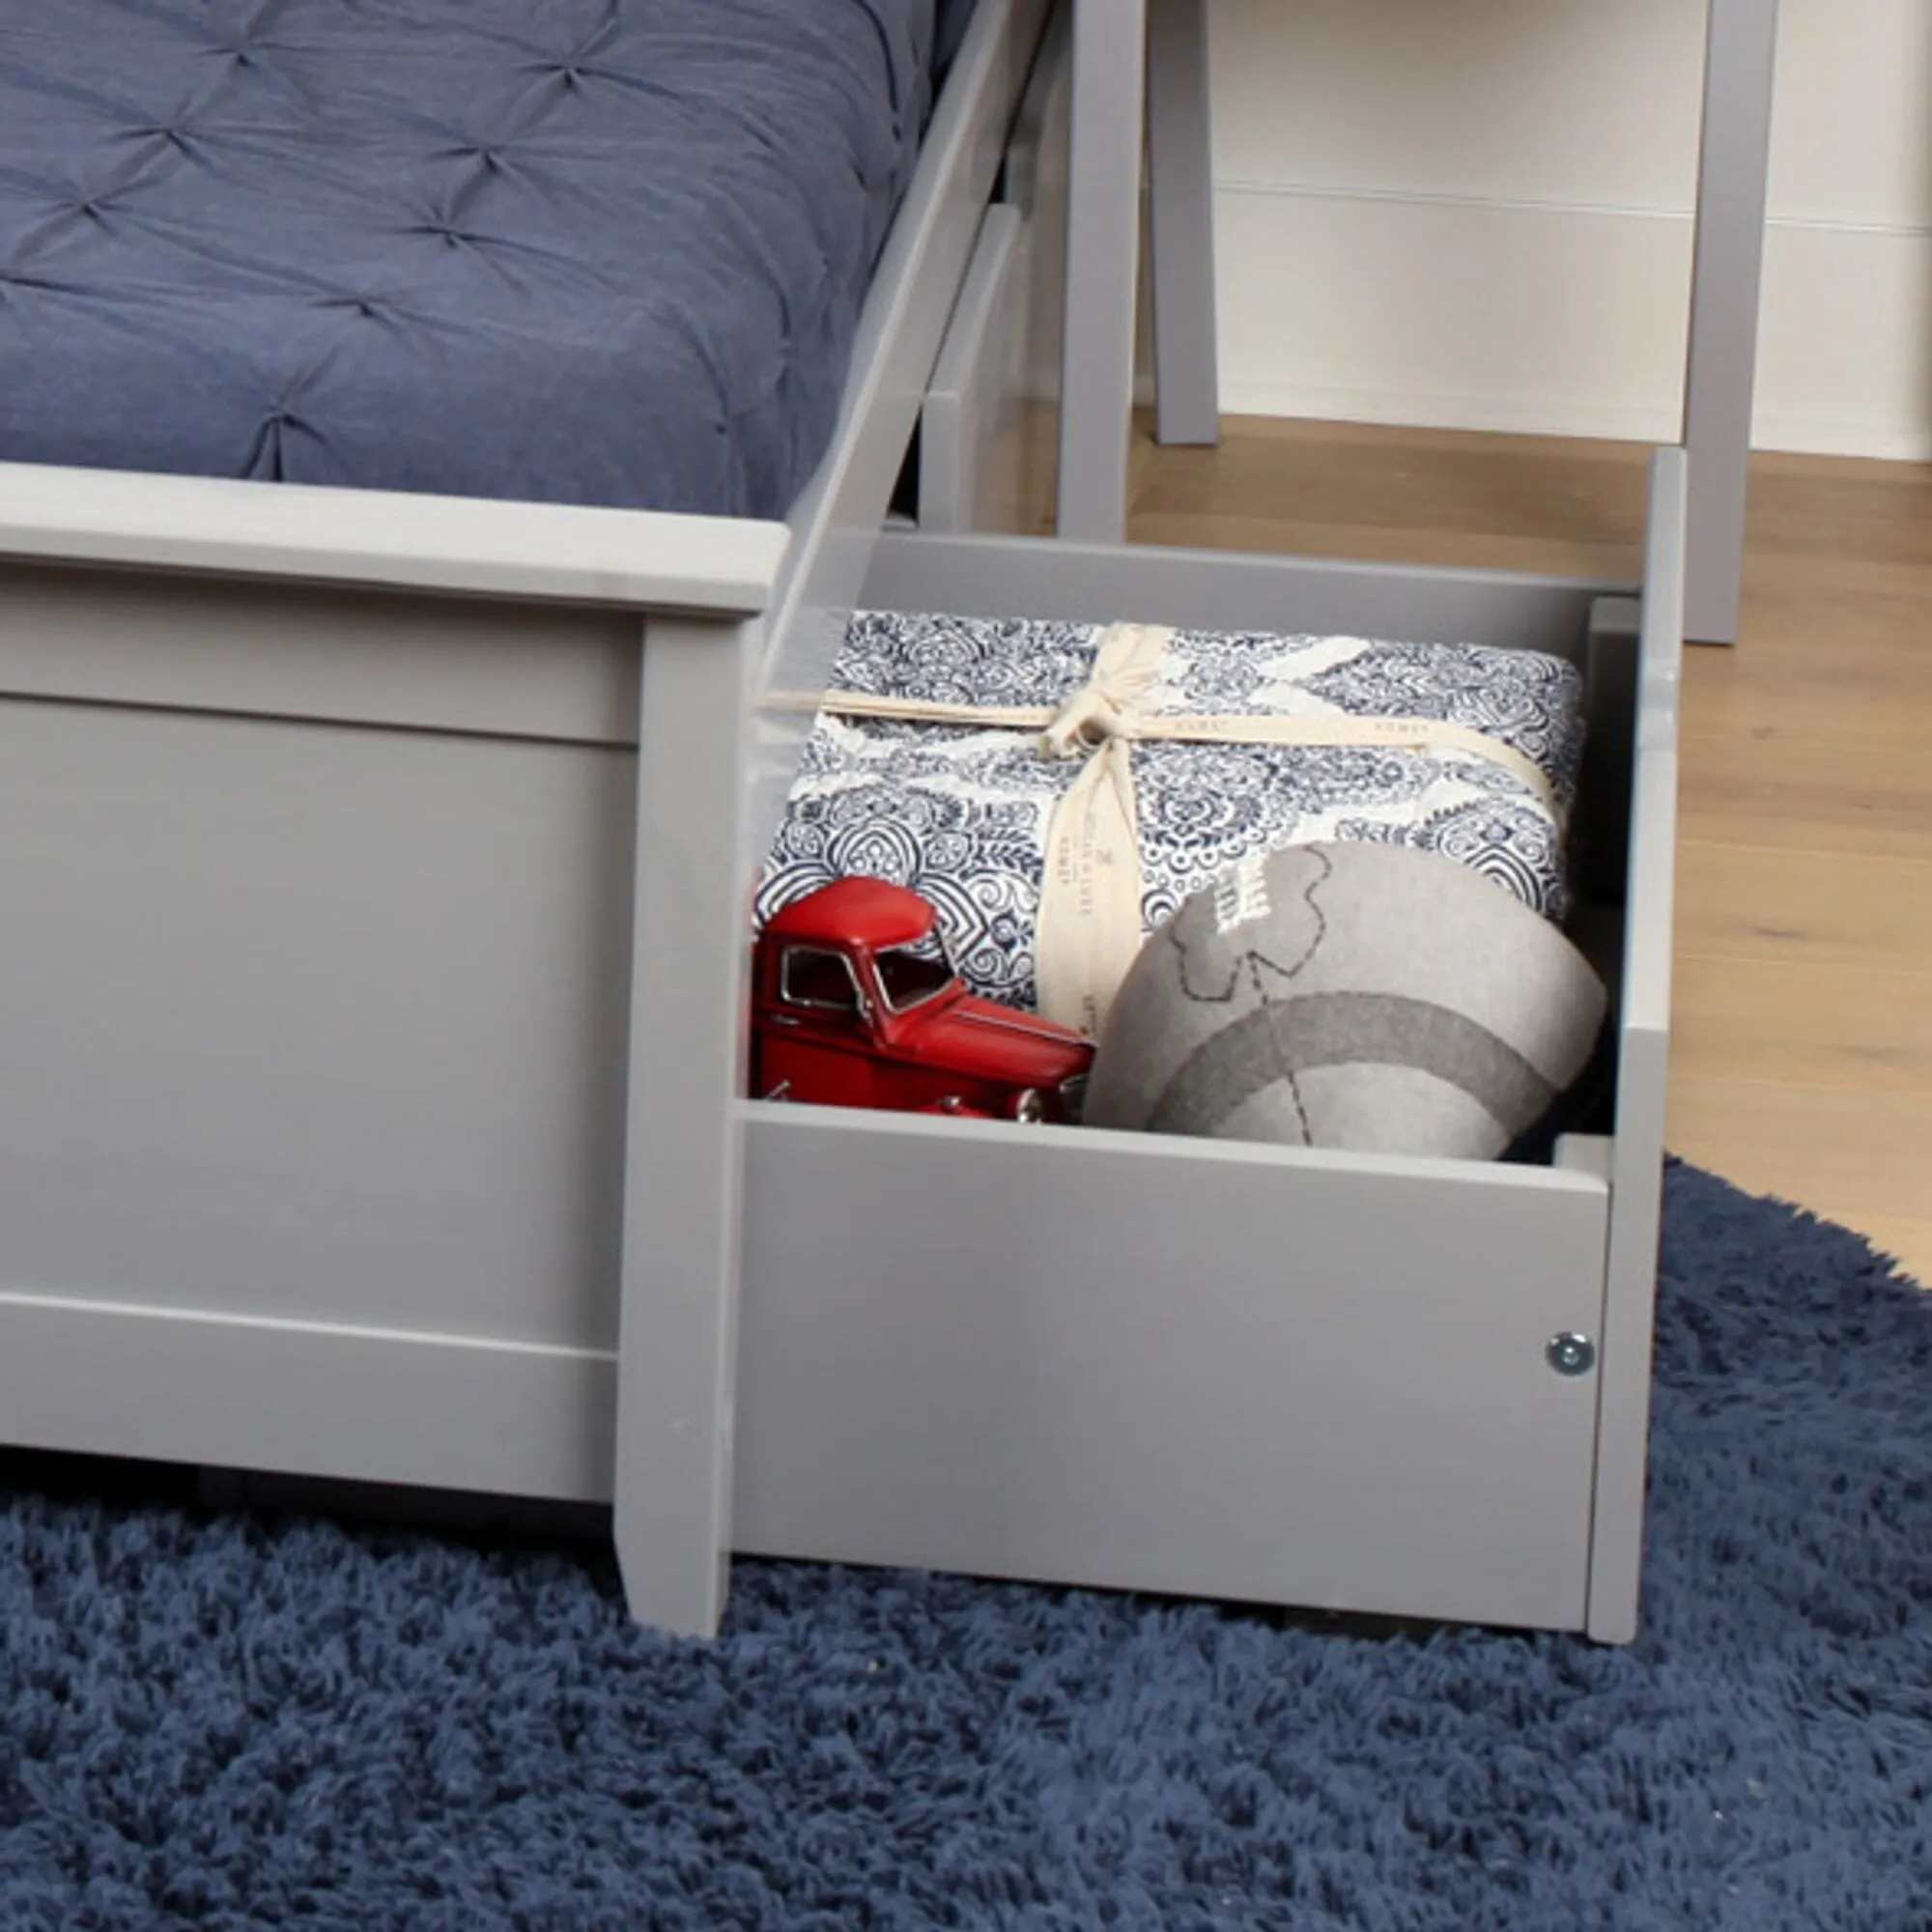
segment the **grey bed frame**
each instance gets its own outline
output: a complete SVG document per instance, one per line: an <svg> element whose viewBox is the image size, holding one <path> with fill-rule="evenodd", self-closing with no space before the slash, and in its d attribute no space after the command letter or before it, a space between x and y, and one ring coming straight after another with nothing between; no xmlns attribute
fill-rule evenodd
<svg viewBox="0 0 1932 1932"><path fill-rule="evenodd" d="M880 530L903 455L946 342L986 235L1006 139L1043 24L1044 0L982 0L869 299L838 441L788 526L0 467L0 1442L610 1508L633 1612L679 1633L717 1629L734 1549L1629 1634L1636 1612L1666 1026L1684 490L1681 453L1660 454L1641 586ZM1596 747L1578 824L1592 887L1580 929L1616 981L1616 1119L1538 1167L1432 1163L764 1105L740 1098L749 885L796 763L802 718L758 698L823 682L847 611L857 603L1443 637L1564 650L1587 671Z"/></svg>

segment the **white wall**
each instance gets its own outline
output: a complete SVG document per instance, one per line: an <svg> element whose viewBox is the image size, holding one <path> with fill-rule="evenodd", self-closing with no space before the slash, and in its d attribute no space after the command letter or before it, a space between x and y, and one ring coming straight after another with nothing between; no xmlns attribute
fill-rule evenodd
<svg viewBox="0 0 1932 1932"><path fill-rule="evenodd" d="M1223 410L1661 440L1678 433L1705 0L1211 0ZM1932 458L1932 0L1783 0L1756 431L1760 447Z"/></svg>

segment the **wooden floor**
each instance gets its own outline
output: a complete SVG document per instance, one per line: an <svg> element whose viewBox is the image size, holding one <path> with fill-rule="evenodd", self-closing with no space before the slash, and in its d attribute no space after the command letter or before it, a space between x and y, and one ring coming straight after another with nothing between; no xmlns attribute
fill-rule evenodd
<svg viewBox="0 0 1932 1932"><path fill-rule="evenodd" d="M1687 664L1670 1141L1673 1151L1756 1192L1775 1195L1862 1231L1918 1280L1932 1284L1932 468L1770 456L1755 463L1743 635L1736 649L1696 647ZM1230 419L1216 450L1135 448L1132 536L1146 542L1634 575L1640 537L1646 453L1622 445Z"/></svg>

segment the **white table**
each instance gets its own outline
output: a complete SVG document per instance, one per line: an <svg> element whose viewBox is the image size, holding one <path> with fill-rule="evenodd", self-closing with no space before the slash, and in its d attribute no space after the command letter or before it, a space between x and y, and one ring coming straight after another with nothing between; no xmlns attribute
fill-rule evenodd
<svg viewBox="0 0 1932 1932"><path fill-rule="evenodd" d="M1163 443L1213 443L1218 420L1206 0L1074 0L1071 156L1058 516L1062 535L1102 543L1124 538L1144 133L1151 185L1151 259L1157 434ZM1689 454L1687 635L1702 642L1737 640L1778 0L1710 0L1683 439Z"/></svg>

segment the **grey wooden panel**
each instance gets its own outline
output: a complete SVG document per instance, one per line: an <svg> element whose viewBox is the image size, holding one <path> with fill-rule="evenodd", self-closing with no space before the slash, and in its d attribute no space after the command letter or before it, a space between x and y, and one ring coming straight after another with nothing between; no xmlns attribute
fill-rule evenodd
<svg viewBox="0 0 1932 1932"><path fill-rule="evenodd" d="M1735 643L1739 625L1777 34L1778 0L1710 0L1683 436L1690 463L1687 534L1686 633L1699 641Z"/></svg>
<svg viewBox="0 0 1932 1932"><path fill-rule="evenodd" d="M1635 1634L1638 1610L1669 1042L1678 770L1678 718L1684 633L1686 464L1683 451L1663 450L1656 456L1646 559L1624 964L1622 972L1615 1162L1605 1297L1601 1403L1588 1629L1604 1640L1625 1641Z"/></svg>
<svg viewBox="0 0 1932 1932"><path fill-rule="evenodd" d="M1008 155L1000 197L1023 214L1025 246L1021 269L1019 337L1013 366L1014 429L1002 450L997 489L984 499L979 529L1037 531L1051 527L1057 503L1062 368L1065 338L1066 231L1070 164L1071 42L1069 6L1062 0L1052 14Z"/></svg>
<svg viewBox="0 0 1932 1932"><path fill-rule="evenodd" d="M1476 641L1557 651L1580 661L1592 601L1634 586L1486 571L1445 569L1012 537L890 534L880 540L864 594L868 608L1095 621L1135 620L1195 626L1353 634L1414 640Z"/></svg>
<svg viewBox="0 0 1932 1932"><path fill-rule="evenodd" d="M931 1121L750 1103L739 1413L738 1542L744 1549L1390 1613L1575 1628L1583 1620L1597 1393L1548 1368L1543 1351L1555 1332L1593 1329L1600 1304L1607 1190L1586 1172L1376 1160L1132 1135Z"/></svg>
<svg viewBox="0 0 1932 1932"><path fill-rule="evenodd" d="M922 410L919 453L919 526L928 531L959 533L981 527L980 508L1003 430L1011 435L1011 405L1019 401L1013 364L1024 316L1026 226L1018 209L997 204L989 209Z"/></svg>
<svg viewBox="0 0 1932 1932"><path fill-rule="evenodd" d="M622 611L176 575L0 564L0 694L624 745L636 742L638 619Z"/></svg>
<svg viewBox="0 0 1932 1932"><path fill-rule="evenodd" d="M1048 177L1057 170L1062 178L1057 186L1064 195L1071 45L1069 0L1054 0L1008 140L996 193L1000 203L1013 207L1031 222L1055 188Z"/></svg>
<svg viewBox="0 0 1932 1932"><path fill-rule="evenodd" d="M580 1348L612 1342L633 756L617 752L44 703L0 706L0 1290Z"/></svg>
<svg viewBox="0 0 1932 1932"><path fill-rule="evenodd" d="M1142 213L1141 191L1148 0L1073 0L1072 109L1057 530L1076 542L1119 543L1124 539L1129 429L1133 394Z"/></svg>
<svg viewBox="0 0 1932 1932"><path fill-rule="evenodd" d="M620 1314L615 1536L631 1609L641 1620L680 1633L712 1634L723 1612L728 1561L743 1139L736 1096L744 1090L748 893L741 867L747 687L762 643L761 632L653 619L644 639L638 789Z"/></svg>
<svg viewBox="0 0 1932 1932"><path fill-rule="evenodd" d="M1149 254L1158 440L1166 444L1212 444L1218 440L1219 403L1208 11L1205 0L1150 0L1147 59Z"/></svg>
<svg viewBox="0 0 1932 1932"><path fill-rule="evenodd" d="M822 683L858 598L1004 154L1006 139L1040 41L1048 0L980 0L972 26L952 70L926 137L917 177L895 219L863 314L836 443L792 512L793 544L769 615L764 681L804 688ZM782 715L763 718L753 740L745 866L748 871L769 847L803 749L808 722Z"/></svg>
<svg viewBox="0 0 1932 1932"><path fill-rule="evenodd" d="M0 1439L14 1445L511 1495L600 1502L610 1494L615 1371L608 1351L477 1343L461 1337L186 1311L177 1307L76 1300L0 1292Z"/></svg>

